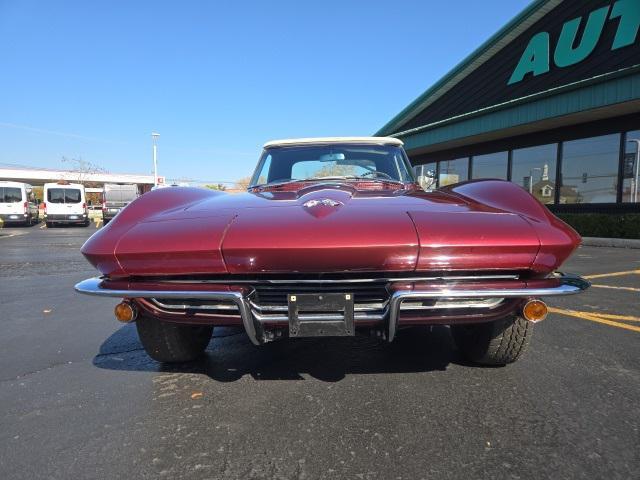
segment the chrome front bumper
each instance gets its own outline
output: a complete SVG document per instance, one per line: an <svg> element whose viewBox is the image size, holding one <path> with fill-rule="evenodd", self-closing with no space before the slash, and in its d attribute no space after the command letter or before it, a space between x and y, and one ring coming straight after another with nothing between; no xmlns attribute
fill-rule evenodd
<svg viewBox="0 0 640 480"><path fill-rule="evenodd" d="M439 299L447 300L464 299L511 299L518 298L527 299L532 298L578 294L589 288L590 283L581 277L557 273L548 279L515 282L518 286L514 288L514 282L506 282L502 285L498 282L470 285L464 283L444 283L428 285L417 284L395 290L391 295L384 316L387 320L386 338L392 342L397 332L402 302ZM236 304L246 332L252 342L257 345L264 343L264 338L258 334L266 320L253 312L251 299L241 292L229 291L151 289L114 289L105 287L105 278L91 278L78 283L75 287L76 291L83 294L120 298L165 299L184 299L232 302Z"/></svg>

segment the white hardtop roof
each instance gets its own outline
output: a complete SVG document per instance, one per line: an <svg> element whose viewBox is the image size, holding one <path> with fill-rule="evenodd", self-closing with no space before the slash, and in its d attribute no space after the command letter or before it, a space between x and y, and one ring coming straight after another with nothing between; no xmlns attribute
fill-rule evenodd
<svg viewBox="0 0 640 480"><path fill-rule="evenodd" d="M284 146L307 145L343 144L359 144L382 145L387 145L402 146L403 142L397 138L387 137L320 137L316 138L309 138L289 139L269 141L263 146L266 148Z"/></svg>

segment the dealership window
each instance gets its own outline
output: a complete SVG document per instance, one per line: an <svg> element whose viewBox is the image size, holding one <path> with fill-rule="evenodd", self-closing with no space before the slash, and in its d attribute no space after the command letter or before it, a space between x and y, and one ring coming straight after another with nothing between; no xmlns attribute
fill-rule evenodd
<svg viewBox="0 0 640 480"><path fill-rule="evenodd" d="M425 190L431 190L436 188L436 163L432 162L414 167L414 172L416 180L421 187Z"/></svg>
<svg viewBox="0 0 640 480"><path fill-rule="evenodd" d="M472 177L475 179L485 178L502 179L507 180L508 152L499 152L490 154L474 156L472 160Z"/></svg>
<svg viewBox="0 0 640 480"><path fill-rule="evenodd" d="M562 182L560 194L560 203L615 203L617 195L620 138L620 134L614 134L571 141L563 143L562 176Z"/></svg>
<svg viewBox="0 0 640 480"><path fill-rule="evenodd" d="M557 153L558 144L550 144L514 150L512 154L512 171L511 180L528 191L543 203L548 204L554 203L556 183L555 185Z"/></svg>
<svg viewBox="0 0 640 480"><path fill-rule="evenodd" d="M626 140L625 152L623 169L622 200L623 203L640 203L640 185L637 184L640 182L640 165L638 161L638 144L635 140L640 141L640 131L632 131L627 133Z"/></svg>
<svg viewBox="0 0 640 480"><path fill-rule="evenodd" d="M439 182L438 184L440 187L448 185L454 184L468 180L468 174L469 158L461 158L448 161L441 161L439 164Z"/></svg>

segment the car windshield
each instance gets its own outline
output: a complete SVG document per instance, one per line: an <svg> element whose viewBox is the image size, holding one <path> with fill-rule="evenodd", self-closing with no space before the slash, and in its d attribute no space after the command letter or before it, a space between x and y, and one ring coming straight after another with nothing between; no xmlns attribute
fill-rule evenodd
<svg viewBox="0 0 640 480"><path fill-rule="evenodd" d="M307 181L339 179L344 180L362 179L401 182L414 182L406 155L401 147L394 146L333 144L322 146L299 146L267 148L263 153L250 185L254 187L262 185L294 181Z"/></svg>
<svg viewBox="0 0 640 480"><path fill-rule="evenodd" d="M47 196L47 201L51 203L80 203L81 199L81 193L79 189L63 188L52 188L48 189Z"/></svg>
<svg viewBox="0 0 640 480"><path fill-rule="evenodd" d="M18 203L22 201L22 193L20 188L12 187L0 187L0 203Z"/></svg>

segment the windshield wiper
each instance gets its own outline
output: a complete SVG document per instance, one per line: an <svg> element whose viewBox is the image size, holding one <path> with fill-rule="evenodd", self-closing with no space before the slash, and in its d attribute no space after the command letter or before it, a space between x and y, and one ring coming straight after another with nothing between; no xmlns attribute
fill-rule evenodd
<svg viewBox="0 0 640 480"><path fill-rule="evenodd" d="M325 176L323 177L312 177L305 180L311 181L315 181L334 180L344 180L358 178L354 176Z"/></svg>
<svg viewBox="0 0 640 480"><path fill-rule="evenodd" d="M353 175L349 175L347 176L336 176L314 177L303 179L292 179L284 181L277 181L253 186L252 188L259 188L278 187L294 183L305 182L310 182L333 181L340 180L345 181L363 181L382 182L391 183L399 185L405 185L405 182L399 180L387 178L369 177Z"/></svg>
<svg viewBox="0 0 640 480"><path fill-rule="evenodd" d="M290 180L279 181L275 181L257 185L250 187L251 188L275 187L281 186L289 184L304 181L306 180L298 179L288 179Z"/></svg>
<svg viewBox="0 0 640 480"><path fill-rule="evenodd" d="M312 177L303 181L312 181L335 180L362 180L369 181L386 182L405 185L405 182L399 180L388 178L381 178L375 177L371 178L364 176L350 175L345 176L339 176L317 177Z"/></svg>

